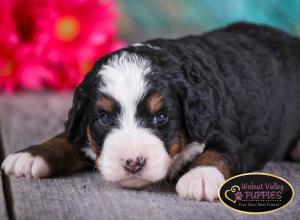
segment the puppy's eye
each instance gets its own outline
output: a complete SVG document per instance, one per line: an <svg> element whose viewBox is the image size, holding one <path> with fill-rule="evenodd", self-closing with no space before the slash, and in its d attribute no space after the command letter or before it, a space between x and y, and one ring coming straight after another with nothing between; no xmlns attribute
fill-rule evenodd
<svg viewBox="0 0 300 220"><path fill-rule="evenodd" d="M155 125L162 125L166 123L168 118L165 114L160 113L160 114L155 115L152 120L152 123Z"/></svg>
<svg viewBox="0 0 300 220"><path fill-rule="evenodd" d="M114 123L113 117L108 114L101 114L99 118L99 122L104 125L113 125Z"/></svg>

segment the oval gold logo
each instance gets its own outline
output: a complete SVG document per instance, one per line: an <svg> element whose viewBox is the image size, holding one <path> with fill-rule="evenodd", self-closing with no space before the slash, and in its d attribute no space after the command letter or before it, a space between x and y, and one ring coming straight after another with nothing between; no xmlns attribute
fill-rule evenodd
<svg viewBox="0 0 300 220"><path fill-rule="evenodd" d="M224 205L237 211L250 214L257 214L271 212L279 209L284 207L289 204L292 200L294 196L294 192L293 188L290 183L286 180L280 177L271 174L265 173L247 173L245 174L237 175L227 180L222 186L219 191L219 198Z"/></svg>

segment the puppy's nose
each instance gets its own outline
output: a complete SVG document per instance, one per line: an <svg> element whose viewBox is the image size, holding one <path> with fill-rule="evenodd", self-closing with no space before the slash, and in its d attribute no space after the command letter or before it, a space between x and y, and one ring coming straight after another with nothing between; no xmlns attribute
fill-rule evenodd
<svg viewBox="0 0 300 220"><path fill-rule="evenodd" d="M145 165L146 163L146 159L141 156L140 156L135 159L136 160L131 159L127 159L124 161L123 168L127 171L131 173L136 173L140 171Z"/></svg>

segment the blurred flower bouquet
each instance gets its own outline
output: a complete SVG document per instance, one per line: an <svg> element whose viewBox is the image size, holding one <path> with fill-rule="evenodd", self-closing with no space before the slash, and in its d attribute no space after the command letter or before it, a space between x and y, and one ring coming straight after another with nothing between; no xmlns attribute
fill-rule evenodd
<svg viewBox="0 0 300 220"><path fill-rule="evenodd" d="M98 58L123 46L121 41L116 40L116 5L115 0L0 0L0 91L11 92L21 89L40 90L40 89L49 88L57 90L62 90L74 88L82 79L87 72Z"/></svg>

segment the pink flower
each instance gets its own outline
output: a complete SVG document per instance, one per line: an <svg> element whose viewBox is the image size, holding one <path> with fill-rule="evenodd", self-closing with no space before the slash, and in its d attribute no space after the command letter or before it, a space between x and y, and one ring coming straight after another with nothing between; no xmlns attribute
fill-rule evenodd
<svg viewBox="0 0 300 220"><path fill-rule="evenodd" d="M17 86L17 80L15 76L16 68L16 64L15 53L19 40L15 27L15 23L13 17L12 11L13 5L11 1L0 1L0 6L1 10L0 17L0 49L1 47L0 54L0 89L8 92L12 92Z"/></svg>
<svg viewBox="0 0 300 220"><path fill-rule="evenodd" d="M41 71L42 69L46 69L42 66L42 59L35 54L34 45L35 44L22 37L26 37L26 34L22 32L22 27L20 30L16 27L20 26L14 18L14 5L9 1L3 1L1 6L5 13L0 18L1 25L0 32L0 45L1 49L0 56L0 90L10 93L19 88L40 89L44 87L37 81L43 80L43 83L48 84L53 81L53 77L49 74L45 74L45 71ZM38 70L40 71L30 71L32 70ZM30 75L26 74L30 72Z"/></svg>
<svg viewBox="0 0 300 220"><path fill-rule="evenodd" d="M57 85L57 89L72 88L78 84L86 73L92 66L96 59L124 45L115 40L116 32L116 27L115 23L116 19L115 1L83 0L64 1L55 0L46 2L48 3L36 10L36 16L41 17L37 22L37 32L36 39L38 43L42 47L42 51L47 51L47 54L43 54L46 64L50 70L60 74L60 79Z"/></svg>
<svg viewBox="0 0 300 220"><path fill-rule="evenodd" d="M0 17L0 89L9 92L22 88L36 90L47 88L60 89L58 90L74 88L82 79L86 73L97 59L106 54L123 46L123 42L116 40L116 5L114 0L66 0L62 1L58 0L14 0L10 1L0 1L1 12Z"/></svg>

